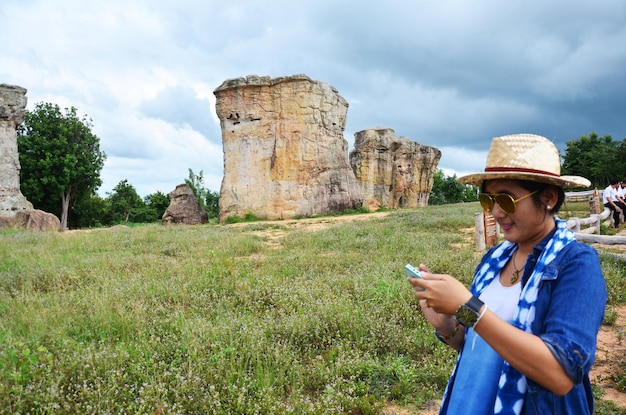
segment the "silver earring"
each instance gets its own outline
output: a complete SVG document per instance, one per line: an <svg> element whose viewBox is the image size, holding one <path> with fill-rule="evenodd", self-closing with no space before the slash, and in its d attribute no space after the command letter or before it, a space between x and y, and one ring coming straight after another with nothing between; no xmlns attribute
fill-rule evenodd
<svg viewBox="0 0 626 415"><path fill-rule="evenodd" d="M549 205L547 205L547 210L551 210L552 207Z"/></svg>

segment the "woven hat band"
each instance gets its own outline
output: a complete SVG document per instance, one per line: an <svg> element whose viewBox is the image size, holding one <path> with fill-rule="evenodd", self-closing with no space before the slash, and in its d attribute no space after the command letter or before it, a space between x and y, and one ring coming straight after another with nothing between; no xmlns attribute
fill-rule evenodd
<svg viewBox="0 0 626 415"><path fill-rule="evenodd" d="M506 173L510 172L517 173L529 173L536 174L547 175L555 177L560 177L560 175L552 172L545 171L533 169L521 168L499 167L487 167L484 172L501 172Z"/></svg>

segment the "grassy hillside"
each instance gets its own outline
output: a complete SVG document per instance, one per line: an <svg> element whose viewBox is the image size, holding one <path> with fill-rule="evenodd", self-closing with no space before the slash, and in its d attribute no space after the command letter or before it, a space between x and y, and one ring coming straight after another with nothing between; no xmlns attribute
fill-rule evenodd
<svg viewBox="0 0 626 415"><path fill-rule="evenodd" d="M304 221L282 221L231 225L115 227L111 229L60 233L0 232L0 414L34 413L43 414L109 413L148 414L380 414L386 401L417 407L441 396L456 355L438 341L421 315L403 272L404 263L426 263L433 271L450 273L469 283L480 254L474 251L473 214L479 210L477 202L391 212L387 216L335 223L331 217ZM610 297L609 306L626 303L625 264L602 256Z"/></svg>

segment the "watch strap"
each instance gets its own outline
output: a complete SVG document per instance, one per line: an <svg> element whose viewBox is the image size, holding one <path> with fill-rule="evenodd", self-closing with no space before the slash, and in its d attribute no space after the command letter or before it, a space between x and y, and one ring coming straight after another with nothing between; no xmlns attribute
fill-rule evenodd
<svg viewBox="0 0 626 415"><path fill-rule="evenodd" d="M482 307L485 303L482 301L477 297L473 295L470 299L465 305L474 312L478 316Z"/></svg>
<svg viewBox="0 0 626 415"><path fill-rule="evenodd" d="M478 321L481 316L480 311L484 304L480 299L473 295L468 302L460 306L454 316L457 322L461 324L466 327L473 327Z"/></svg>

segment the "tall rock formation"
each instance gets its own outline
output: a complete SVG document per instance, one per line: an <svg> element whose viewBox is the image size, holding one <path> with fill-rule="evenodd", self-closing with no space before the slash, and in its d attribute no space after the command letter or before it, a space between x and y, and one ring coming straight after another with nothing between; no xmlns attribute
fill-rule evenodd
<svg viewBox="0 0 626 415"><path fill-rule="evenodd" d="M21 194L19 177L20 167L17 140L17 127L23 123L25 109L27 102L26 89L18 86L4 84L0 84L0 216L14 217L17 211L33 209L32 204Z"/></svg>
<svg viewBox="0 0 626 415"><path fill-rule="evenodd" d="M350 163L361 186L365 206L372 210L383 207L397 208L401 207L410 208L427 205L430 192L432 188L434 174L441 156L441 151L434 147L428 146L412 141L405 137L397 137L391 128L375 128L356 132L354 148L350 153Z"/></svg>
<svg viewBox="0 0 626 415"><path fill-rule="evenodd" d="M324 214L353 208L362 204L361 190L348 161L348 142L343 138L348 104L331 85L313 80L304 75L275 78L252 76L227 80L214 91L216 98L216 111L221 124L224 153L224 175L220 192L220 222L232 216L244 216L249 213L268 219L283 219Z"/></svg>

